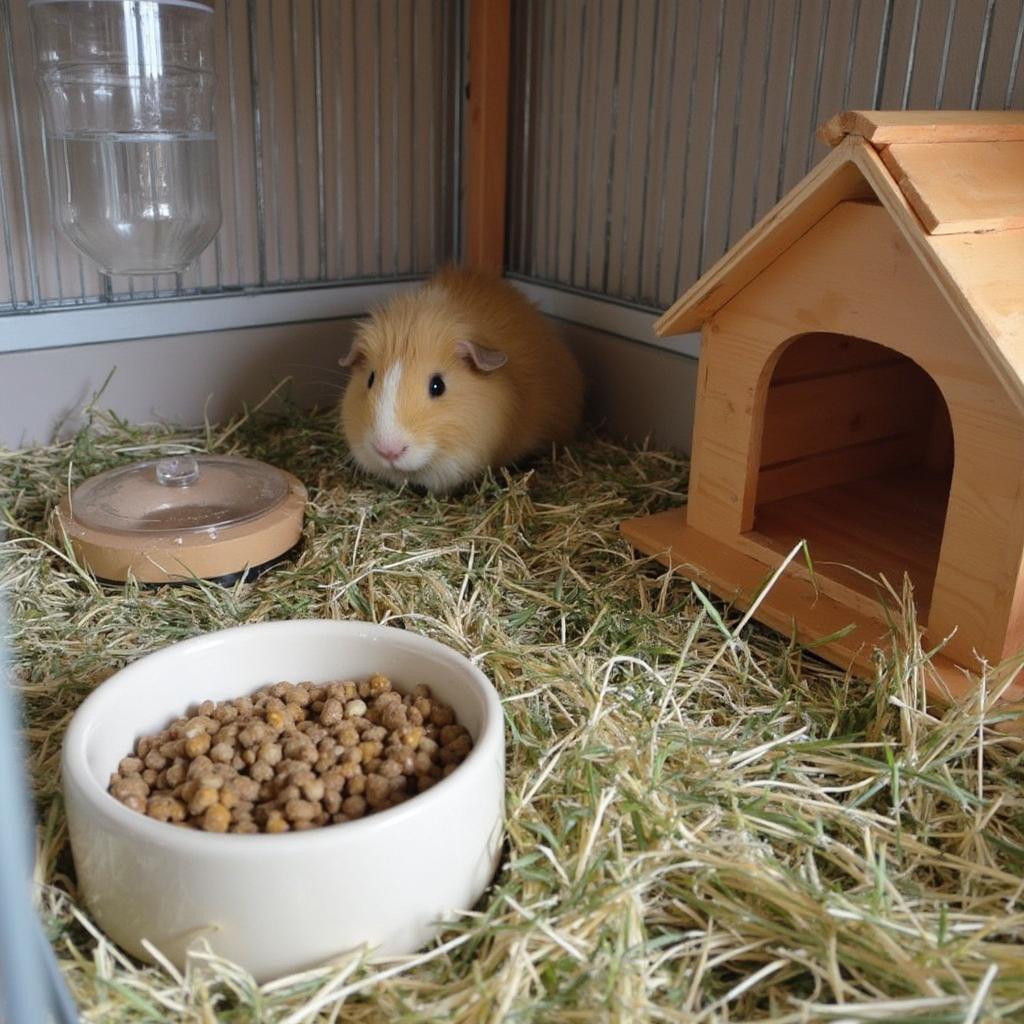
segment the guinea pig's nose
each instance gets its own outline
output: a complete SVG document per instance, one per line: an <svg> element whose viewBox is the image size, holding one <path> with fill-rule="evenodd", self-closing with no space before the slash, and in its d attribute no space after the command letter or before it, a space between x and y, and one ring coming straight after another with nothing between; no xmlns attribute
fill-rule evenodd
<svg viewBox="0 0 1024 1024"><path fill-rule="evenodd" d="M374 448L380 456L389 462L394 462L404 454L408 449L409 445L385 444L380 444L374 441Z"/></svg>

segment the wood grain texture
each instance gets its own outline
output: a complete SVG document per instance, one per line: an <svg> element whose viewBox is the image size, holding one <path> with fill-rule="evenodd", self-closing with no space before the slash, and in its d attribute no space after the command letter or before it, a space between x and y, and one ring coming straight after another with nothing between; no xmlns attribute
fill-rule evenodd
<svg viewBox="0 0 1024 1024"><path fill-rule="evenodd" d="M854 368L897 361L901 358L890 349L856 337L826 332L810 332L802 335L789 344L779 357L772 378L773 386L798 380L842 373Z"/></svg>
<svg viewBox="0 0 1024 1024"><path fill-rule="evenodd" d="M689 525L702 533L765 560L780 558L778 551L758 548L750 536L754 523L764 417L773 369L795 335L830 331L868 338L913 361L936 382L946 401L956 437L956 466L933 592L922 599L929 610L929 635L938 642L952 635L947 648L951 657L972 661L978 651L996 663L1024 643L1019 615L1014 610L1024 543L1024 419L959 320L951 314L949 302L913 252L888 210L871 204L844 203L834 209L705 324L690 482ZM848 600L851 590L822 571L822 587L837 599ZM924 439L913 457L918 464L929 465ZM877 502L884 504L888 495L880 488Z"/></svg>
<svg viewBox="0 0 1024 1024"><path fill-rule="evenodd" d="M765 421L760 458L762 467L912 432L924 421L929 420L934 389L926 375L908 359L895 362L861 367L842 373L781 383L773 380L768 392L764 414Z"/></svg>
<svg viewBox="0 0 1024 1024"><path fill-rule="evenodd" d="M976 666L979 657L998 664L1024 649L1024 229L930 235L873 145L851 135L658 322L660 334L702 325L703 335L687 520L662 535L632 523L629 533L644 543L700 540L695 549L718 548L721 588L753 568L778 565L789 542L806 537L828 554L827 563L845 562L867 573L910 574L919 587L919 610L927 615L928 642L961 666ZM947 424L936 400L902 421L899 404L915 404L925 391L851 385L849 377L889 373L889 364L867 362L830 375L825 367L786 366L785 352L795 339L826 332L869 340L913 361L937 386L949 412ZM945 151L977 137L978 119L898 117L859 124L877 143L942 137ZM822 595L850 614L878 617L879 603L840 566L819 571L815 580ZM995 119L1001 133L1024 140L1024 114ZM855 438L847 414L856 409L879 428ZM1014 174L1013 161L997 155L985 164L990 178ZM800 488L793 465L806 458L815 486ZM758 485L765 469L780 472L759 500ZM846 451L861 461L852 477L842 478ZM785 367L787 383L770 392L775 366ZM667 562L677 565L686 553L672 550ZM905 453L896 442L914 437ZM788 387L792 404L778 400ZM959 163L945 169L950 181Z"/></svg>
<svg viewBox="0 0 1024 1024"><path fill-rule="evenodd" d="M875 148L857 136L848 136L831 154L656 322L656 331L663 336L695 329L708 321L841 201L874 196L892 218L895 226L948 303L952 315L961 322L1018 409L1024 415L1024 282L1020 269L1024 264L1024 230L958 235L928 235Z"/></svg>
<svg viewBox="0 0 1024 1024"><path fill-rule="evenodd" d="M980 346L999 378L1006 381L1019 396L1024 390L1024 254L1024 229L1002 232L931 236L926 244L955 284L958 297L954 309L981 329L974 332L976 337L982 332L993 343Z"/></svg>
<svg viewBox="0 0 1024 1024"><path fill-rule="evenodd" d="M472 267L500 272L504 265L510 43L510 0L471 0L469 7L469 96L467 106L468 153L466 167L466 264Z"/></svg>
<svg viewBox="0 0 1024 1024"><path fill-rule="evenodd" d="M881 157L929 234L1001 231L1024 228L1024 141L982 143L894 144L881 150Z"/></svg>
<svg viewBox="0 0 1024 1024"><path fill-rule="evenodd" d="M863 143L853 151L853 159L925 271L945 297L953 314L965 328L990 367L995 378L1010 395L1017 409L1024 415L1024 294L1022 290L1020 268L1024 263L1024 230L947 236L926 234L906 197L896 185L878 153L869 145Z"/></svg>
<svg viewBox="0 0 1024 1024"><path fill-rule="evenodd" d="M669 336L696 330L776 258L788 249L797 239L841 201L873 195L871 189L852 160L856 147L864 143L852 138L849 143L839 147L823 161L794 189L789 193L756 225L748 232L655 322L655 331L660 336Z"/></svg>
<svg viewBox="0 0 1024 1024"><path fill-rule="evenodd" d="M874 440L760 468L757 486L757 505L789 497L919 464L921 460L922 441L918 432L910 432L900 435L885 437Z"/></svg>
<svg viewBox="0 0 1024 1024"><path fill-rule="evenodd" d="M755 408L760 381L765 371L763 356L742 337L721 331L717 321L709 321L703 329L689 483L689 523L697 529L726 543L736 535L750 529L753 523L755 492L748 482L756 476L763 418Z"/></svg>
<svg viewBox="0 0 1024 1024"><path fill-rule="evenodd" d="M822 125L817 134L820 139L831 146L838 146L849 135L862 137L877 147L903 142L978 142L1024 140L1024 111L911 111L848 111L837 114Z"/></svg>
<svg viewBox="0 0 1024 1024"><path fill-rule="evenodd" d="M1022 418L988 368L984 357L952 316L946 300L913 255L899 229L883 208L842 203L716 317L719 334L761 353L764 367L770 365L770 339L808 323L835 326L847 334L857 332L914 360L941 387L956 435L956 463L940 566L937 571L928 624L936 640L955 632L949 651L967 659L979 650L996 662L1010 653L1012 625L1010 606L1024 546L1024 505L1012 495L1022 493ZM740 452L733 465L734 474L751 467L749 452ZM751 408L760 407L756 393Z"/></svg>
<svg viewBox="0 0 1024 1024"><path fill-rule="evenodd" d="M755 614L758 620L807 646L811 652L846 670L872 678L875 672L873 653L876 648L886 649L890 642L889 632L879 614L866 614L829 597L803 574L794 571L781 577L762 599ZM686 507L622 523L622 534L639 550L658 558L662 563L681 572L726 601L746 610L760 594L771 573L771 566L688 526ZM941 653L934 656L925 670L929 696L940 705L962 700L972 694L976 685L969 672L978 672L982 665L973 657L964 666ZM1024 701L1024 683L1018 679L1007 689L1004 701Z"/></svg>
<svg viewBox="0 0 1024 1024"><path fill-rule="evenodd" d="M918 466L841 483L757 506L754 531L774 542L779 551L789 552L798 541L807 540L811 559L819 572L875 600L878 596L880 574L899 592L905 572L913 583L919 616L926 623L938 562L950 485L950 475Z"/></svg>
<svg viewBox="0 0 1024 1024"><path fill-rule="evenodd" d="M916 364L890 349L862 339L837 334L809 333L794 339L782 352L771 378L764 413L757 494L757 505L918 464L949 470L952 463L952 437L948 413L934 382Z"/></svg>

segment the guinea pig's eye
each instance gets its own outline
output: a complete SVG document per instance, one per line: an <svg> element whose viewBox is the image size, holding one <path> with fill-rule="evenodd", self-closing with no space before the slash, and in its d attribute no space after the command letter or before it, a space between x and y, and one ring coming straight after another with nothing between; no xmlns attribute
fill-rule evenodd
<svg viewBox="0 0 1024 1024"><path fill-rule="evenodd" d="M371 371L369 375L367 385L368 389L372 388L375 380L375 371Z"/></svg>
<svg viewBox="0 0 1024 1024"><path fill-rule="evenodd" d="M432 398L438 397L444 394L446 387L443 377L439 374L435 374L430 378L429 385L429 393Z"/></svg>

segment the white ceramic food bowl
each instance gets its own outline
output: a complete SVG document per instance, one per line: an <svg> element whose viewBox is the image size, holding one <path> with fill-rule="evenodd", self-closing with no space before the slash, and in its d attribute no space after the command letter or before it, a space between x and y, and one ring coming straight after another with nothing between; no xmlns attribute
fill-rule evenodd
<svg viewBox="0 0 1024 1024"><path fill-rule="evenodd" d="M488 679L464 657L434 640L403 630L356 622L306 620L247 625L184 641L140 659L105 681L77 710L63 744L63 781L71 844L81 896L105 932L119 945L144 960L151 959L142 944L145 939L180 966L190 947L204 942L263 981L315 965L365 944L383 954L410 953L435 937L444 918L473 906L496 871L502 836L504 785L504 735L501 705ZM474 737L474 750L449 778L401 805L346 824L281 835L212 834L176 828L128 809L107 793L109 777L140 735L158 731L196 702L236 698L268 683L360 679L380 671L403 689L425 682Z"/></svg>

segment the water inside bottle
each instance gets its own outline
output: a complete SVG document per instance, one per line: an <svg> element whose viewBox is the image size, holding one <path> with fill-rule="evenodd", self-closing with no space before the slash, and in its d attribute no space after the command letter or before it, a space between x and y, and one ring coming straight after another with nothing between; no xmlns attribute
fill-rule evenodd
<svg viewBox="0 0 1024 1024"><path fill-rule="evenodd" d="M216 142L213 133L147 133L79 132L49 138L55 205L62 228L77 246L109 274L148 274L185 269L209 243L221 223L217 189L208 186L218 175Z"/></svg>

